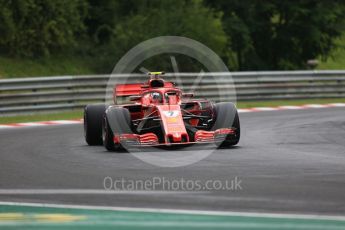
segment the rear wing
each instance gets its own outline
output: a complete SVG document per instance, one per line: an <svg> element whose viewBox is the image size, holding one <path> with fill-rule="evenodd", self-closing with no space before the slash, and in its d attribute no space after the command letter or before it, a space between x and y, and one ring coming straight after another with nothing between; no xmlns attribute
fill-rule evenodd
<svg viewBox="0 0 345 230"><path fill-rule="evenodd" d="M137 83L133 84L119 84L114 87L114 96L128 96L139 95L141 92L143 88L144 84L140 83Z"/></svg>
<svg viewBox="0 0 345 230"><path fill-rule="evenodd" d="M119 84L114 87L113 94L113 98L114 104L131 104L134 103L129 100L129 96L141 95L140 94L144 85L143 83L136 83L134 84Z"/></svg>

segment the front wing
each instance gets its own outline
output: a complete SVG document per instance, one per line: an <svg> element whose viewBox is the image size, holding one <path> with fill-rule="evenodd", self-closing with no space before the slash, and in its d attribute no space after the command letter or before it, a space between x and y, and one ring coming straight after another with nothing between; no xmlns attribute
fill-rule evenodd
<svg viewBox="0 0 345 230"><path fill-rule="evenodd" d="M116 135L115 133L113 140L116 145L120 144L124 146L133 147L167 146L178 145L198 144L207 143L215 143L224 141L226 137L227 138L236 135L235 128L221 128L223 129L218 129L214 131L210 131L200 130L196 131L194 137L194 141L180 142L172 142L159 143L159 139L155 133L135 134L124 134Z"/></svg>

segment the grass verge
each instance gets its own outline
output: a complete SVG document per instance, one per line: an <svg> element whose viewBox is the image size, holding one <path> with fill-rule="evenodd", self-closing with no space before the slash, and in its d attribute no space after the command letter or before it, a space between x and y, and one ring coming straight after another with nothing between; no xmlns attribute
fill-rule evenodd
<svg viewBox="0 0 345 230"><path fill-rule="evenodd" d="M94 65L94 60L89 57L81 57L75 56L69 55L71 56L54 56L43 58L29 59L31 58L17 58L0 56L0 78L26 77L47 76L72 75L89 74L95 74Z"/></svg>
<svg viewBox="0 0 345 230"><path fill-rule="evenodd" d="M27 122L43 121L60 120L69 120L78 119L82 118L83 114L83 110L76 110L72 111L55 113L40 114L28 115L11 116L5 117L0 117L0 124L16 123Z"/></svg>
<svg viewBox="0 0 345 230"><path fill-rule="evenodd" d="M40 114L30 115L10 116L6 117L0 117L0 124L16 123L25 122L43 121L58 120L64 120L81 119L83 115L83 110L76 110L72 111L55 113ZM237 105L238 108L242 108L265 107L271 107L287 105L292 105L315 104L339 103L345 103L345 98L341 98L337 99L314 99L292 100L286 100L264 101L252 101L238 102Z"/></svg>
<svg viewBox="0 0 345 230"><path fill-rule="evenodd" d="M320 60L320 63L317 69L324 70L334 70L345 69L345 33L344 35L336 40L336 43L338 47L332 51L330 57L326 60Z"/></svg>

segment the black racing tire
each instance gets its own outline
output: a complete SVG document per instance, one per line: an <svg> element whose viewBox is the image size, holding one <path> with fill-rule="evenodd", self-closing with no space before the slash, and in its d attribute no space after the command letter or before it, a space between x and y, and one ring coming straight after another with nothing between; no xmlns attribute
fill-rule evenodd
<svg viewBox="0 0 345 230"><path fill-rule="evenodd" d="M219 103L215 104L216 121L215 122L212 128L213 131L222 128L235 128L235 136L233 135L229 135L222 141L215 144L219 147L229 147L238 144L238 143L240 139L240 122L238 114L236 107L233 103L227 102L221 102L223 103Z"/></svg>
<svg viewBox="0 0 345 230"><path fill-rule="evenodd" d="M84 110L84 133L85 141L86 141L88 145L102 145L102 122L104 114L106 109L106 105L102 104L96 104L94 105L87 105Z"/></svg>
<svg viewBox="0 0 345 230"><path fill-rule="evenodd" d="M125 150L124 146L120 145L122 144L115 145L113 141L114 134L118 135L123 134L131 134L133 133L132 129L132 125L130 115L130 113L128 109L120 107L109 107L107 110L103 120L104 120L102 127L102 138L104 147L109 151L118 151Z"/></svg>
<svg viewBox="0 0 345 230"><path fill-rule="evenodd" d="M109 124L108 120L106 116L104 116L103 121L104 121L102 125L102 139L104 147L109 151L114 151L115 149L115 145L113 141L113 137L114 137L113 133L109 125ZM117 146L117 150L119 147L120 146Z"/></svg>

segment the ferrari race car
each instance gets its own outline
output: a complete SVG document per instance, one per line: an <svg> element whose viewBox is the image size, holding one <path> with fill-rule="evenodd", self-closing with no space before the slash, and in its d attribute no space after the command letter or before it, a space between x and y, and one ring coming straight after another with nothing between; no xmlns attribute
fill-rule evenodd
<svg viewBox="0 0 345 230"><path fill-rule="evenodd" d="M86 106L84 112L84 133L86 141L89 145L104 145L106 149L110 151L127 149L132 147L184 145L204 143L213 143L220 147L226 147L235 145L239 142L240 136L240 125L238 113L234 104L229 102L214 103L205 99L195 99L193 93L184 93L171 82L166 81L162 79L163 72L150 72L148 81L144 83L128 84L119 84L115 85L113 93L114 105L95 104Z"/></svg>

